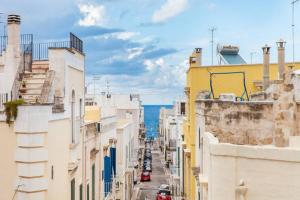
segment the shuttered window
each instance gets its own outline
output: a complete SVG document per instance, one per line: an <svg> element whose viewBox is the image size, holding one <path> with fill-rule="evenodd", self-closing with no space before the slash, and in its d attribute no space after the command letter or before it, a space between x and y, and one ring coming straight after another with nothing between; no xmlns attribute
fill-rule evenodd
<svg viewBox="0 0 300 200"><path fill-rule="evenodd" d="M72 179L71 182L71 200L75 200L75 179Z"/></svg>
<svg viewBox="0 0 300 200"><path fill-rule="evenodd" d="M95 166L93 163L92 168L92 200L95 200Z"/></svg>
<svg viewBox="0 0 300 200"><path fill-rule="evenodd" d="M83 200L83 188L82 183L79 188L80 200Z"/></svg>

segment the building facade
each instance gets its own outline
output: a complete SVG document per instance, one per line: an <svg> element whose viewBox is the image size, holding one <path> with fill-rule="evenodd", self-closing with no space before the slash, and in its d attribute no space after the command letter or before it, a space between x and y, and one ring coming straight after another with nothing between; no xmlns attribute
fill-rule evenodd
<svg viewBox="0 0 300 200"><path fill-rule="evenodd" d="M20 34L21 17L17 15L9 15L7 19L7 36L1 37L0 76L0 125L1 157L7 161L1 163L0 175L2 179L0 189L0 199L40 200L47 199L74 199L80 197L85 189L80 189L83 183L82 170L82 153L81 149L82 143L81 138L84 128L83 124L84 106L84 55L82 47L82 41L74 35L70 33L70 40L65 42L51 43L44 46L34 43L32 34Z"/></svg>
<svg viewBox="0 0 300 200"><path fill-rule="evenodd" d="M270 64L269 60L270 56L270 47L264 47L263 50L264 60L263 64L230 64L214 66L202 66L202 48L197 48L190 57L190 66L187 72L187 80L185 90L187 101L186 118L184 122L184 140L182 145L184 158L183 161L183 175L184 179L183 184L183 195L188 199L198 199L199 197L197 186L197 181L199 168L196 161L197 153L197 135L199 135L199 131L196 124L196 107L195 100L201 96L208 99L234 99L240 101L246 101L253 97L262 95L260 93L270 84L278 82L282 76L282 68L287 69L289 65L294 65L294 69L299 69L300 63L284 63L284 43L278 42L278 63Z"/></svg>
<svg viewBox="0 0 300 200"><path fill-rule="evenodd" d="M250 101L244 102L204 99L200 97L196 102L196 125L199 132L196 144L196 164L198 168L196 176L197 184L200 200L235 199L241 200L248 199L298 199L300 191L298 185L300 175L297 169L300 164L299 155L300 135L298 123L299 119L299 99L297 96L299 85L299 77L298 72L290 71L285 71L285 78L279 83L275 83L270 85L265 92L264 99L257 99Z"/></svg>

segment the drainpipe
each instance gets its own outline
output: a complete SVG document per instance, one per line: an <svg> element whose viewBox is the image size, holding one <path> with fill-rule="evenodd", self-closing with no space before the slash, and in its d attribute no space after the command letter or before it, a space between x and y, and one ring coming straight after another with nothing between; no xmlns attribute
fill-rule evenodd
<svg viewBox="0 0 300 200"><path fill-rule="evenodd" d="M282 39L281 39L275 44L277 44L278 50L278 67L279 79L282 80L284 79L285 65L285 46L286 42Z"/></svg>
<svg viewBox="0 0 300 200"><path fill-rule="evenodd" d="M263 54L263 88L264 92L268 87L270 82L269 70L270 66L270 48L272 48L267 45L266 44L263 48L262 46Z"/></svg>

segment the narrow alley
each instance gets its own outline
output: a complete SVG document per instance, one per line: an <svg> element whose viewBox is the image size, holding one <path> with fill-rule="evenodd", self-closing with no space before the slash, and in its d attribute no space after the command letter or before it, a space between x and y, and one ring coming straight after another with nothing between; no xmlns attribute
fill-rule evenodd
<svg viewBox="0 0 300 200"><path fill-rule="evenodd" d="M152 166L151 181L147 182L141 182L139 181L136 187L140 188L139 189L138 200L143 200L147 199L148 200L154 200L156 199L156 195L161 184L168 184L168 179L170 178L166 175L163 163L162 162L162 155L156 143L154 143L152 149L152 157L153 155L152 162Z"/></svg>

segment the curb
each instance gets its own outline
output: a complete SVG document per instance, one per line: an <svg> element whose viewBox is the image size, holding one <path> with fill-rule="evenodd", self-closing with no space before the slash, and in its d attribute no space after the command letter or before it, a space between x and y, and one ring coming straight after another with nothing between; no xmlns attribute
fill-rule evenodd
<svg viewBox="0 0 300 200"><path fill-rule="evenodd" d="M138 186L134 191L134 193L131 199L132 200L137 200L138 197L140 192L140 188Z"/></svg>

